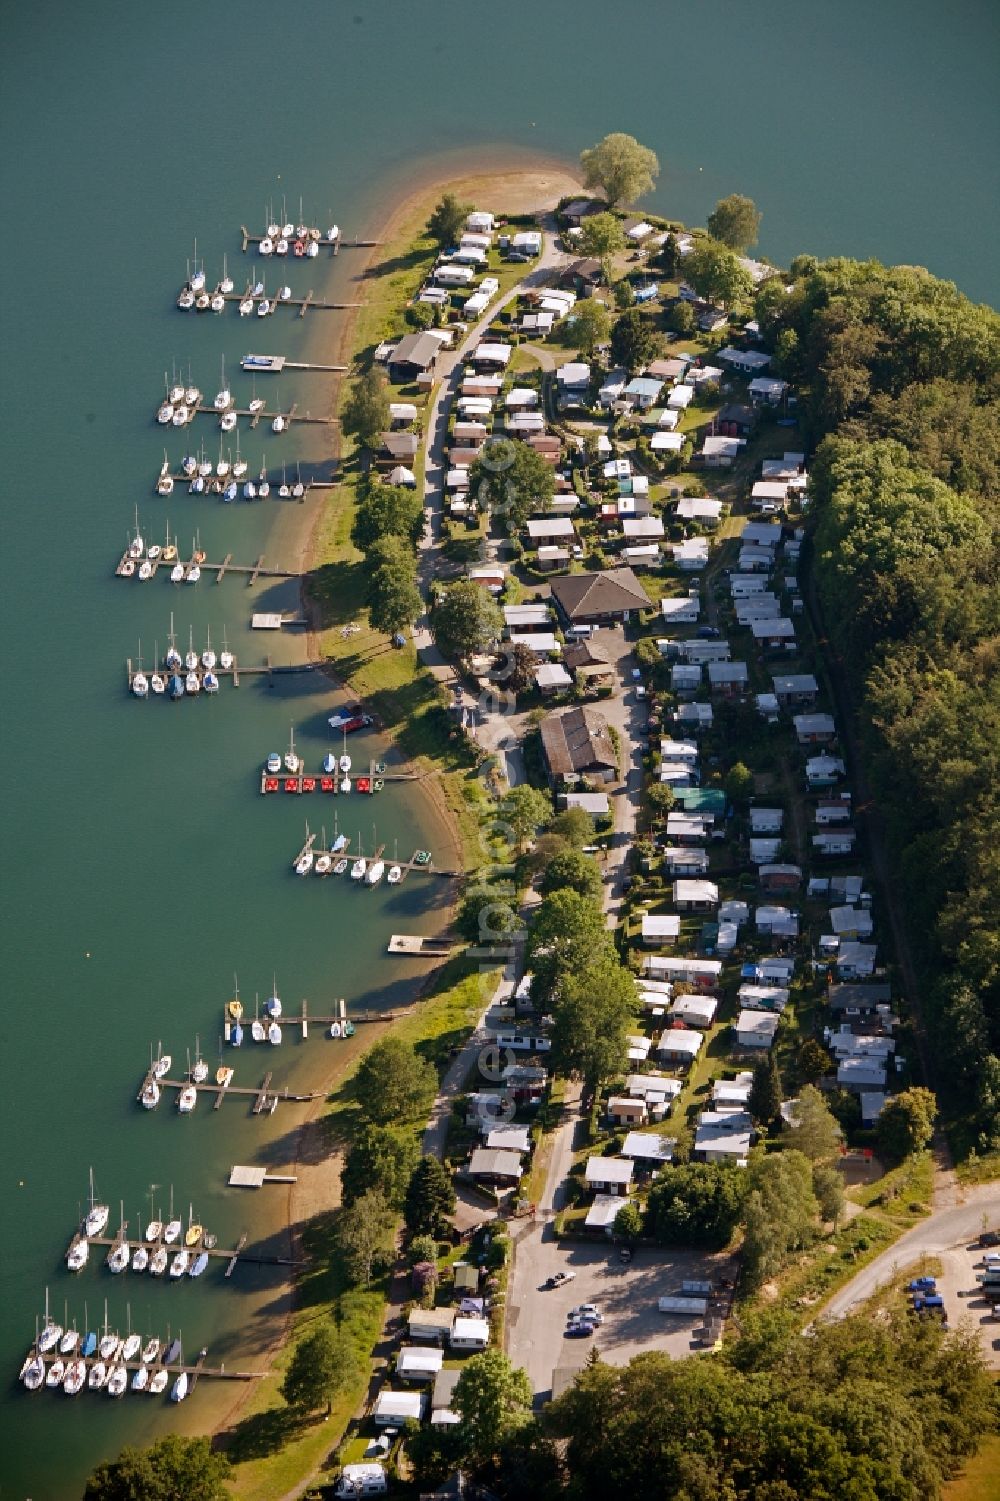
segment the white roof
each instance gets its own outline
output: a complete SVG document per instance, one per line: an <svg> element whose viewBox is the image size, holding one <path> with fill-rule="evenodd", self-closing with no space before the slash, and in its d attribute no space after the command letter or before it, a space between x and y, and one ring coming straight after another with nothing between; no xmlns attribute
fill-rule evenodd
<svg viewBox="0 0 1000 1501"><path fill-rule="evenodd" d="M377 1397L373 1414L375 1421L384 1423L397 1420L405 1420L411 1418L419 1422L422 1418L427 1399L424 1393L383 1389Z"/></svg>
<svg viewBox="0 0 1000 1501"><path fill-rule="evenodd" d="M506 366L510 359L513 352L512 346L496 342L482 342L473 352L471 358L477 362L489 362Z"/></svg>
<svg viewBox="0 0 1000 1501"><path fill-rule="evenodd" d="M676 514L679 518L689 520L719 520L723 504L720 500L692 497L684 497L676 503ZM655 447L655 436L651 443Z"/></svg>
<svg viewBox="0 0 1000 1501"><path fill-rule="evenodd" d="M662 519L658 516L647 516L649 517L627 518L622 521L622 530L625 538L631 540L662 538L664 534L664 527Z"/></svg>
<svg viewBox="0 0 1000 1501"><path fill-rule="evenodd" d="M613 1225L620 1209L629 1201L623 1196L598 1194L589 1209L585 1221L586 1227L591 1228L607 1229Z"/></svg>
<svg viewBox="0 0 1000 1501"><path fill-rule="evenodd" d="M689 902L708 903L714 905L718 903L719 896L718 887L715 883L704 880L682 878L674 881L673 886L673 898L676 903Z"/></svg>
<svg viewBox="0 0 1000 1501"><path fill-rule="evenodd" d="M749 907L745 901L738 899L730 899L720 903L718 915L720 921L734 922L738 925L749 921Z"/></svg>
<svg viewBox="0 0 1000 1501"><path fill-rule="evenodd" d="M784 816L784 810L780 808L753 806L750 809L750 821L751 829L755 832L764 832L772 829L777 830L782 827Z"/></svg>
<svg viewBox="0 0 1000 1501"><path fill-rule="evenodd" d="M695 537L673 544L672 550L675 563L681 564L685 563L703 566L709 561L709 543L707 538L701 537Z"/></svg>
<svg viewBox="0 0 1000 1501"><path fill-rule="evenodd" d="M702 1032L681 1028L669 1028L662 1033L656 1050L665 1055L678 1054L693 1058L697 1055L704 1041L704 1036Z"/></svg>
<svg viewBox="0 0 1000 1501"><path fill-rule="evenodd" d="M648 1098L658 1096L672 1100L680 1094L683 1088L682 1082L668 1075L656 1073L644 1073L628 1076L626 1086L630 1096Z"/></svg>
<svg viewBox="0 0 1000 1501"><path fill-rule="evenodd" d="M611 810L607 793L599 792L571 792L566 794L565 799L567 808L578 807L597 816L606 815Z"/></svg>
<svg viewBox="0 0 1000 1501"><path fill-rule="evenodd" d="M591 376L591 366L585 362L571 361L558 368L556 372L557 381L562 385L578 388L589 384Z"/></svg>
<svg viewBox="0 0 1000 1501"><path fill-rule="evenodd" d="M728 457L735 458L745 444L745 440L727 436L709 435L704 438L701 453L707 457Z"/></svg>
<svg viewBox="0 0 1000 1501"><path fill-rule="evenodd" d="M660 938L676 939L679 935L681 918L676 914L654 914L644 913L642 919L642 938L649 938L655 937Z"/></svg>
<svg viewBox="0 0 1000 1501"><path fill-rule="evenodd" d="M539 392L532 388L515 387L508 392L505 398L505 404L506 408L534 407L539 404Z"/></svg>
<svg viewBox="0 0 1000 1501"><path fill-rule="evenodd" d="M512 643L526 646L537 655L543 656L548 654L561 652L561 645L556 636L553 632L537 631L511 631L510 638Z"/></svg>
<svg viewBox="0 0 1000 1501"><path fill-rule="evenodd" d="M661 737L660 746L661 757L676 760L685 760L696 762L700 755L700 748L696 742L689 740L679 740Z"/></svg>
<svg viewBox="0 0 1000 1501"><path fill-rule="evenodd" d="M630 1184L635 1166L631 1161L618 1157L591 1156L587 1159L585 1175L587 1182Z"/></svg>
<svg viewBox="0 0 1000 1501"><path fill-rule="evenodd" d="M833 716L825 713L795 714L792 721L797 735L813 736L822 735L833 736L836 732L836 725Z"/></svg>
<svg viewBox="0 0 1000 1501"><path fill-rule="evenodd" d="M742 661L711 661L706 664L710 685L720 685L746 683L748 679L748 668L746 663Z"/></svg>
<svg viewBox="0 0 1000 1501"><path fill-rule="evenodd" d="M771 360L771 356L758 351L752 351L738 350L731 347L727 347L717 352L716 356L719 360L743 369L765 369Z"/></svg>
<svg viewBox="0 0 1000 1501"><path fill-rule="evenodd" d="M775 548L780 541L782 529L779 522L747 521L744 525L741 532L741 540L746 543Z"/></svg>
<svg viewBox="0 0 1000 1501"><path fill-rule="evenodd" d="M449 1340L453 1345L462 1342L479 1342L489 1344L490 1327L488 1320L484 1318L460 1316L455 1319Z"/></svg>
<svg viewBox="0 0 1000 1501"><path fill-rule="evenodd" d="M671 1015L690 1022L698 1021L705 1026L710 1026L718 1008L718 1001L715 997L684 994L674 1000L671 1006Z"/></svg>
<svg viewBox="0 0 1000 1501"><path fill-rule="evenodd" d="M536 682L539 688L550 688L555 689L572 687L573 679L571 675L561 663L542 662L535 670L534 674Z"/></svg>
<svg viewBox="0 0 1000 1501"><path fill-rule="evenodd" d="M436 1374L442 1367L444 1358L442 1349L432 1346L402 1346L398 1352L396 1370L401 1377L411 1373L425 1375Z"/></svg>
<svg viewBox="0 0 1000 1501"><path fill-rule="evenodd" d="M486 1148L491 1149L497 1149L522 1153L527 1152L530 1148L530 1134L528 1126L503 1125L492 1128L486 1136Z"/></svg>
<svg viewBox="0 0 1000 1501"><path fill-rule="evenodd" d="M627 1134L621 1150L624 1156L642 1160L651 1160L661 1162L670 1162L676 1143L675 1139L650 1132L632 1131Z"/></svg>
<svg viewBox="0 0 1000 1501"><path fill-rule="evenodd" d="M838 906L830 909L830 922L834 933L838 935L849 933L864 937L873 931L873 918L870 910L866 908L856 908L852 906Z"/></svg>
<svg viewBox="0 0 1000 1501"><path fill-rule="evenodd" d="M520 627L524 628L534 625L547 625L551 618L549 607L545 602L531 604L507 605L503 607L504 620L508 627Z"/></svg>
<svg viewBox="0 0 1000 1501"><path fill-rule="evenodd" d="M575 536L575 531L572 519L568 517L552 517L552 518L529 520L526 527L530 538L549 537L563 537L570 538Z"/></svg>
<svg viewBox="0 0 1000 1501"><path fill-rule="evenodd" d="M756 639L795 639L795 628L794 623L791 619L780 617L770 617L762 619L754 619L749 622L752 635Z"/></svg>
<svg viewBox="0 0 1000 1501"><path fill-rule="evenodd" d="M661 614L665 620L681 623L688 621L696 621L700 614L700 600L696 598L690 598L686 596L666 596L661 597Z"/></svg>
<svg viewBox="0 0 1000 1501"><path fill-rule="evenodd" d="M752 1038L768 1044L773 1040L781 1018L770 1012L754 1010L741 1010L736 1023L736 1032L740 1038Z"/></svg>

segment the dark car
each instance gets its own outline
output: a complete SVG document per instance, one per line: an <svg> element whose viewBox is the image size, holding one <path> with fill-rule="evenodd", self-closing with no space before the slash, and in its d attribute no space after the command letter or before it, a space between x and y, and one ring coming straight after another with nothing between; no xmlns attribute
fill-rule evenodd
<svg viewBox="0 0 1000 1501"><path fill-rule="evenodd" d="M505 258L508 262L525 264L530 262L532 258L530 255L517 251L512 250L507 252Z"/></svg>
<svg viewBox="0 0 1000 1501"><path fill-rule="evenodd" d="M571 1338L582 1338L594 1335L595 1325L585 1322L575 1322L567 1325L564 1331L564 1337Z"/></svg>
<svg viewBox="0 0 1000 1501"><path fill-rule="evenodd" d="M908 1290L912 1293L920 1293L933 1292L936 1288L936 1278L932 1276L921 1276L910 1281L908 1285Z"/></svg>
<svg viewBox="0 0 1000 1501"><path fill-rule="evenodd" d="M699 627L696 634L699 639L710 640L721 639L721 632L718 628L708 625Z"/></svg>

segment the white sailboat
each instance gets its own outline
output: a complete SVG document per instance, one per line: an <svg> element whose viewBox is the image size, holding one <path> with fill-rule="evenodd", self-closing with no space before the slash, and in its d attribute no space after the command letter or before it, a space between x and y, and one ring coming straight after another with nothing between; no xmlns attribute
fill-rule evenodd
<svg viewBox="0 0 1000 1501"><path fill-rule="evenodd" d="M197 1103L197 1088L193 1085L189 1084L180 1090L178 1098L178 1109L179 1113L190 1113L194 1111Z"/></svg>
<svg viewBox="0 0 1000 1501"><path fill-rule="evenodd" d="M84 1223L84 1234L88 1237L98 1236L102 1234L108 1222L110 1211L109 1205L96 1202L94 1188L93 1171L91 1167L89 1182L89 1208Z"/></svg>
<svg viewBox="0 0 1000 1501"><path fill-rule="evenodd" d="M225 369L225 358L223 354L221 361L221 387L214 399L213 405L216 411L222 412L227 410L233 403L232 394L226 382Z"/></svg>
<svg viewBox="0 0 1000 1501"><path fill-rule="evenodd" d="M263 1043L266 1039L266 1029L259 1016L259 996L255 998L255 1016L251 1026L251 1036L253 1041L257 1043Z"/></svg>
<svg viewBox="0 0 1000 1501"><path fill-rule="evenodd" d="M298 774L302 767L302 763L301 759L295 750L294 739L294 725L290 732L289 750L285 753L284 760L284 764L287 771L293 775Z"/></svg>
<svg viewBox="0 0 1000 1501"><path fill-rule="evenodd" d="M66 1255L66 1262L68 1270L72 1272L80 1272L89 1260L89 1243L86 1238L82 1237L73 1243Z"/></svg>
<svg viewBox="0 0 1000 1501"><path fill-rule="evenodd" d="M196 1033L196 1046L195 1061L190 1070L190 1078L193 1084L201 1084L207 1079L209 1070L208 1063L200 1056L200 1038Z"/></svg>

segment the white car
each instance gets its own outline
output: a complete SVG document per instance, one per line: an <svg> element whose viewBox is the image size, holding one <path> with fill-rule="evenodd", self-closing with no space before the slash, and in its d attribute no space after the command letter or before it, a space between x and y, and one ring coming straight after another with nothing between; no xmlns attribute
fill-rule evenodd
<svg viewBox="0 0 1000 1501"><path fill-rule="evenodd" d="M545 1288L557 1288L574 1279L576 1274L574 1271L561 1271L548 1278L545 1284Z"/></svg>
<svg viewBox="0 0 1000 1501"><path fill-rule="evenodd" d="M603 1319L596 1305L589 1303L572 1308L566 1318L570 1321L584 1321L598 1325L602 1324Z"/></svg>

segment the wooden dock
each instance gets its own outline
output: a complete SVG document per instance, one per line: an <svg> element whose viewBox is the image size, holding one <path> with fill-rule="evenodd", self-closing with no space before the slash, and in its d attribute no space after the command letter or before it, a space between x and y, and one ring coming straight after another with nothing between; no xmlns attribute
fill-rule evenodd
<svg viewBox="0 0 1000 1501"><path fill-rule="evenodd" d="M204 1083L191 1085L191 1081L183 1079L160 1078L155 1080L161 1090L169 1089L180 1090L192 1087L200 1094L210 1094L215 1096L214 1105L218 1109L224 1097L233 1096L252 1099L251 1114L273 1113L280 1101L292 1103L307 1103L321 1097L322 1091L294 1093L286 1087L279 1091L271 1091L272 1072L268 1070L260 1086L255 1087L230 1084L223 1086L207 1079ZM136 1096L137 1101L141 1102L143 1093L155 1076L151 1068L144 1076ZM282 1017L279 1024L284 1028L286 1019ZM225 1034L228 1042L228 1025ZM291 1025L300 1025L299 1020Z"/></svg>
<svg viewBox="0 0 1000 1501"><path fill-rule="evenodd" d="M324 236L315 242L322 248L327 248L332 256L336 256L342 246L346 248L378 248L383 242L375 240L358 238L346 239L340 234L335 240L331 241ZM245 254L251 246L256 249L266 236L251 233L246 226L241 225L242 249ZM287 259L296 260L302 257L274 257L264 257L264 259L274 259L278 265Z"/></svg>
<svg viewBox="0 0 1000 1501"><path fill-rule="evenodd" d="M269 318L281 307L297 308L299 317L304 317L307 307L320 311L339 311L357 309L365 304L357 301L347 302L330 301L315 298L314 292L310 290L304 298L295 296L284 299L262 293L254 297L255 305L252 316L259 318ZM210 296L221 295L226 304L238 304L253 296L251 285L242 292L221 293L218 286ZM261 314L257 310L260 302L266 298L269 305L267 313ZM186 285L178 290L177 298L187 289ZM180 311L197 312L197 308L188 308ZM287 258L277 257L276 260L279 265Z"/></svg>
<svg viewBox="0 0 1000 1501"><path fill-rule="evenodd" d="M143 1368L147 1369L151 1377L159 1370L166 1369L172 1377L162 1395L167 1401L174 1377L186 1372L191 1379L189 1383L189 1396L193 1391L197 1380L201 1378L230 1380L248 1382L266 1378L267 1372L250 1371L221 1367L210 1367L206 1365L207 1349L202 1349L195 1364L173 1362L167 1366L159 1359L146 1365L140 1360L112 1363L124 1365L130 1373ZM49 1352L44 1358L48 1366L55 1357L56 1352ZM88 1372L96 1362L96 1356L85 1361ZM149 1396L148 1388L140 1394L144 1398ZM107 1392L103 1387L98 1394L106 1396ZM81 1391L90 1389L86 1384ZM34 1354L34 1346L29 1354Z"/></svg>
<svg viewBox="0 0 1000 1501"><path fill-rule="evenodd" d="M326 1033L335 1022L340 1028L347 1027L346 1037L352 1036L355 1023L368 1023L394 1020L403 1013L395 1010L377 1011L372 1009L352 1010L349 1016L346 1001L342 998L333 1002L334 1014L318 1014L310 1012L307 1000L303 998L299 1016L283 1012L280 1018L282 1028L300 1028L303 1040L308 1038L310 1026L321 1029ZM222 1022L222 1031L225 1042L229 1043L233 1022L224 1008ZM245 1042L248 1037L247 1019L245 1015L242 1020Z"/></svg>
<svg viewBox="0 0 1000 1501"><path fill-rule="evenodd" d="M391 954L409 957L436 958L448 958L455 950L456 945L450 941L415 935L402 935L394 934L390 936L387 952Z"/></svg>
<svg viewBox="0 0 1000 1501"><path fill-rule="evenodd" d="M145 1246L151 1254L162 1247L168 1250L172 1257L176 1252L186 1249L196 1255L204 1251L208 1256L232 1262L239 1256L248 1239L245 1232L236 1249L225 1249L214 1246L210 1248L201 1241L195 1246L186 1246L182 1238L168 1245L160 1238L154 1241L136 1239L130 1242L134 1251L140 1244ZM87 1238L91 1245L112 1249L128 1237L119 1230L114 1236L97 1236L85 1237L78 1231L73 1237L67 1250L67 1255L82 1239ZM169 1278L169 1273L163 1273L164 1281L179 1280ZM148 1271L134 1275L149 1276Z"/></svg>
<svg viewBox="0 0 1000 1501"><path fill-rule="evenodd" d="M330 773L315 773L301 772L293 774L283 770L276 774L269 774L265 765L260 774L260 794L267 795L282 792L288 794L307 794L311 793L340 794L344 774L338 769ZM386 782L421 780L421 774L415 770L393 769L380 762L370 761L368 772L351 772L351 791L366 795L373 795L383 790Z"/></svg>
<svg viewBox="0 0 1000 1501"><path fill-rule="evenodd" d="M241 357L241 367L245 372L255 374L280 373L285 370L292 370L317 373L348 373L350 365L292 361L283 355L257 355L252 353Z"/></svg>
<svg viewBox="0 0 1000 1501"><path fill-rule="evenodd" d="M184 492L205 500L213 500L226 504L254 504L258 501L277 501L303 504L310 491L317 489L332 489L340 484L340 480L315 478L302 482L302 493L298 495L291 493L292 486L277 474L273 477L264 473L270 490L267 496L245 497L242 493L243 486L248 480L258 487L261 481L259 476L244 475L237 483L240 490L236 501L230 502L224 501L223 494L226 485L233 482L231 475L222 478L205 477L206 483L202 491L192 492L189 485L196 476L185 474L183 469L167 470L174 483L175 490L170 492L171 497L178 488L183 487ZM170 499L159 491L157 482L163 477L160 470L152 486L153 493L157 498ZM285 495L279 494L282 483L287 485L290 493Z"/></svg>
<svg viewBox="0 0 1000 1501"><path fill-rule="evenodd" d="M270 417L273 425L274 419L279 416L283 417L284 425L278 432L288 432L294 422L310 424L333 425L337 419L331 416L319 416L308 413L300 414L295 403L287 412L276 412L272 415L263 408L257 411L251 411L247 408L229 407L229 411L234 412L237 417L249 419L251 429L256 428L261 420ZM196 416L208 416L219 420L224 414L211 405L200 404L196 407L189 408L189 415L186 423L179 429L169 423L170 431L182 430L193 422ZM154 423L165 431L168 425L159 423L156 415L163 402L158 403L153 415ZM295 366L288 365L284 368L318 369L323 367Z"/></svg>
<svg viewBox="0 0 1000 1501"><path fill-rule="evenodd" d="M197 565L203 574L216 573L216 583L221 583L227 573L246 578L249 587L262 578L287 580L302 578L301 571L264 566L264 555L260 555L253 564L237 564L232 562L233 554L228 552L222 562L198 561L194 556L189 559L136 559L126 550L119 559L114 571L116 576L147 582L151 581L160 571L165 572L168 582L175 566L179 563L185 570L185 578L177 581L177 585L190 583L187 577L188 572ZM139 580L139 567L143 561L151 562L151 572L148 578Z"/></svg>

